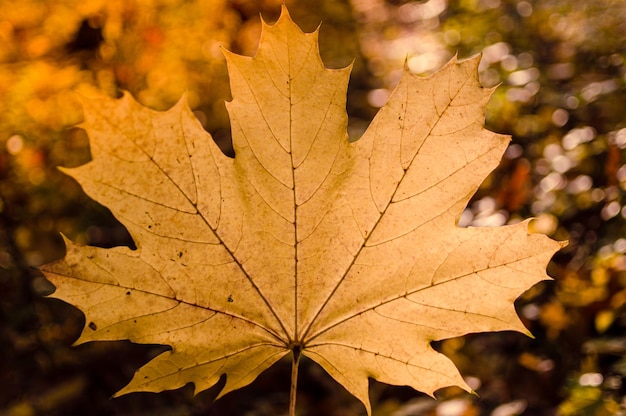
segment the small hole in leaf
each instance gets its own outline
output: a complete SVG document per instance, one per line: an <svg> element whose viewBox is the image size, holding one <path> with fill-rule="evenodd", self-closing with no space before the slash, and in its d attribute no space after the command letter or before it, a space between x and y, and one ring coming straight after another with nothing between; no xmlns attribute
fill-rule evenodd
<svg viewBox="0 0 626 416"><path fill-rule="evenodd" d="M234 301L231 295L229 295L227 299L228 302L232 303Z"/></svg>
<svg viewBox="0 0 626 416"><path fill-rule="evenodd" d="M96 324L94 322L90 322L88 325L88 326L90 329L95 331L97 328Z"/></svg>
<svg viewBox="0 0 626 416"><path fill-rule="evenodd" d="M129 291L126 292L126 295L130 295L131 293L130 289Z"/></svg>

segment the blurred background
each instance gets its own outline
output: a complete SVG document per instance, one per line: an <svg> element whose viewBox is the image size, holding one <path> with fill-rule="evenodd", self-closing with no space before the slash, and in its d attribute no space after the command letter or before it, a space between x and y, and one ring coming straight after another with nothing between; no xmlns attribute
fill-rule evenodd
<svg viewBox="0 0 626 416"><path fill-rule="evenodd" d="M479 76L484 87L498 86L487 108L487 128L514 137L499 167L485 182L461 217L461 225L496 226L535 216L534 229L571 244L555 256L548 269L555 280L538 284L517 300L516 308L536 339L512 332L477 334L436 343L436 348L453 359L478 396L452 388L437 391L437 402L409 388L370 382L374 415L497 416L520 415L626 415L626 197L626 2L621 0L263 0L0 0L0 415L286 415L291 363L280 362L249 386L214 402L220 386L193 397L191 386L159 394L137 393L110 400L110 396L126 384L136 369L166 348L111 341L71 347L85 323L81 313L63 302L43 297L54 289L34 267L65 255L60 232L77 242L100 246L132 245L129 235L107 209L90 200L76 183L55 168L86 163L90 156L87 135L75 125L82 119L77 93L89 97L98 92L114 96L127 89L143 104L155 109L169 109L186 91L192 110L226 153L231 155L229 124L223 101L230 99L227 73L220 47L251 56L256 51L261 17L273 23L285 1L294 20L306 31L313 31L321 21L320 52L327 66L337 68L355 61L348 96L349 134L357 140L398 81L404 61L414 73L429 75L454 56L465 58L483 52ZM298 400L301 415L365 415L363 406L312 362L301 363Z"/></svg>

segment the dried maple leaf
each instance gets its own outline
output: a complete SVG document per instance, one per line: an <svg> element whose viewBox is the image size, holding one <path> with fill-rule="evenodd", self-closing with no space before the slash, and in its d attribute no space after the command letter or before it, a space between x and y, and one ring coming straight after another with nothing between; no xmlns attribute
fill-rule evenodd
<svg viewBox="0 0 626 416"><path fill-rule="evenodd" d="M428 394L451 384L470 390L451 361L433 349L430 342L474 332L509 330L527 332L514 311L513 300L535 283L546 278L545 265L562 244L528 231L528 222L494 228L458 228L456 222L478 185L496 167L509 139L484 129L484 108L492 91L480 87L477 78L478 57L459 63L453 61L428 79L405 72L400 82L363 137L352 144L347 140L345 102L350 68L331 70L324 68L317 49L317 33L302 33L284 10L275 26L264 26L257 55L252 58L226 53L233 99L228 105L236 158L225 157L182 101L164 113L140 107L128 94L119 100L85 101L85 128L89 134L93 161L76 169L64 169L96 200L107 206L129 230L138 248L104 249L67 243L67 257L42 269L58 290L53 295L82 309L88 322L77 342L129 339L134 342L166 344L172 347L138 370L133 380L117 395L136 391L160 391L194 383L196 392L212 387L224 373L228 376L221 395L248 384L276 361L292 351L296 370L300 353L314 360L369 408L368 376L389 384L410 386Z"/></svg>

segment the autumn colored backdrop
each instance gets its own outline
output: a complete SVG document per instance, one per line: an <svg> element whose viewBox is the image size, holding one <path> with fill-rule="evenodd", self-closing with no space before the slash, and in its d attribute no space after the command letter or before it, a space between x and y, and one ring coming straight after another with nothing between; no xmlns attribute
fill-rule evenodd
<svg viewBox="0 0 626 416"><path fill-rule="evenodd" d="M439 403L404 389L372 384L374 411L387 415L423 406L424 415L438 408L459 409L457 414L519 408L529 414L549 414L557 409L563 414L615 414L622 401L625 260L623 186L626 179L622 150L626 145L624 69L626 6L620 1L601 0L592 4L581 1L361 1L287 2L295 21L310 32L323 20L321 53L327 66L342 67L355 60L348 98L351 137L358 138L377 109L385 101L405 61L411 70L427 75L457 53L464 59L483 50L480 78L485 87L501 84L488 106L487 127L514 137L498 171L487 180L461 218L462 225L499 225L530 216L537 216L536 227L556 239L568 239L571 245L556 257L549 270L557 282L538 285L518 301L518 311L536 337L534 341L512 333L468 336L438 344L476 384L480 398L441 390ZM284 369L279 368L241 393L232 393L212 406L210 392L193 399L188 388L162 395L137 395L111 400L107 397L128 381L135 367L147 361L159 347L143 347L120 343L69 348L82 326L80 315L67 305L40 297L51 288L31 267L63 256L59 231L76 241L103 246L130 244L128 236L105 209L87 199L75 183L55 170L55 166L78 166L90 158L84 131L70 127L82 118L75 91L89 97L96 89L115 96L122 89L130 91L142 103L156 109L169 108L185 90L196 116L227 153L230 134L223 102L230 96L220 45L239 53L254 54L259 27L259 11L270 21L279 14L277 2L190 2L162 1L136 2L4 1L0 3L0 94L2 98L0 172L2 246L0 260L2 363L2 409L17 414L132 414L157 410L188 414L242 414L246 408L255 414L273 414L273 408L284 409L285 393L275 387ZM323 379L319 368L305 363L302 398L316 412L335 414L361 410L341 388ZM129 358L121 363L115 358L123 354Z"/></svg>

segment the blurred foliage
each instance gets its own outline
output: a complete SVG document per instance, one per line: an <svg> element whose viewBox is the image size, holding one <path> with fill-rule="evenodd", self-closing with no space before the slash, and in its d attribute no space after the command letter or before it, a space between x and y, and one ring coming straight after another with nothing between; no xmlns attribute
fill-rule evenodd
<svg viewBox="0 0 626 416"><path fill-rule="evenodd" d="M460 219L460 225L489 226L512 223L532 215L534 230L571 242L550 264L549 271L556 281L538 284L517 301L518 311L536 339L513 333L476 334L435 343L437 348L452 358L479 396L468 395L451 388L437 392L438 402L407 388L371 383L375 415L626 415L626 200L626 36L626 3L622 0L294 0L286 2L295 21L310 32L323 20L320 36L322 58L330 68L354 64L348 100L350 138L357 139L398 81L404 63L413 71L427 76L456 54L462 59L482 52L480 75L484 86L497 87L488 107L487 127L513 136L500 167L485 182ZM31 267L63 256L60 231L75 241L107 247L134 243L106 209L87 198L76 183L59 172L55 166L76 166L89 161L88 139L77 125L82 119L80 100L104 93L115 97L127 89L142 103L156 109L167 109L184 95L200 121L227 154L232 154L228 119L223 102L229 99L228 79L220 47L249 55L255 54L261 15L270 22L277 17L281 0L0 0L0 299L0 414L16 415L57 414L165 414L274 415L286 411L288 398L289 364L277 365L250 386L212 403L217 388L193 397L190 387L160 394L133 394L109 401L109 396L128 382L135 368L163 350L161 346L140 346L122 342L100 343L71 347L84 323L81 314L68 305L41 297L53 288ZM362 406L311 362L302 363L299 400L304 414L363 415Z"/></svg>

